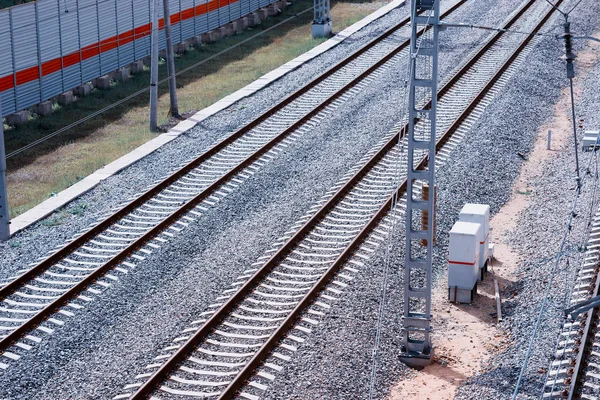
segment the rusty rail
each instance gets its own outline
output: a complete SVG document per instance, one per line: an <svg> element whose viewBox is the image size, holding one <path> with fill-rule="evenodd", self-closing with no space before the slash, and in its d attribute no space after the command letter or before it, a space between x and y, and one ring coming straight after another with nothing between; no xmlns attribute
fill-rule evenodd
<svg viewBox="0 0 600 400"><path fill-rule="evenodd" d="M220 187L275 146L334 101L375 71L409 45L407 41L398 46L394 50L333 94L304 116L224 175L140 237L81 281L48 305L0 341L0 352L4 351L26 334L39 325L101 277L174 223L203 200L209 197ZM5 298L42 273L124 217L198 166L270 117L282 108L291 103L348 64L353 61L409 23L410 18L405 18L397 24L298 90L228 137L205 152L195 159L89 230L84 233L14 280L0 288L0 300ZM461 0L443 15L448 15L468 0Z"/></svg>
<svg viewBox="0 0 600 400"><path fill-rule="evenodd" d="M589 348L593 341L593 330L596 326L595 321L597 314L597 306L588 311L579 349L571 377L568 392L565 397L569 400L579 398L581 385L583 384L583 370L586 364L586 360L589 353L590 353ZM600 291L600 276L597 275L593 293L590 297L591 298L598 296Z"/></svg>
<svg viewBox="0 0 600 400"><path fill-rule="evenodd" d="M356 185L382 157L386 155L402 137L407 128L407 125L395 135L340 189L333 196L312 218L303 225L297 233L284 244L282 248L269 259L224 305L219 308L203 326L189 339L132 395L131 399L139 400L148 398L152 393L197 346L210 335L213 331L273 269L306 235L315 226L322 220L331 208L335 207L348 191ZM407 184L406 179L392 195L363 229L293 310L284 321L220 395L219 399L232 399L285 335L294 325L299 317L320 293L331 279L358 248L383 217L389 212L394 196L399 196L405 193ZM499 69L451 126L436 142L436 152L447 142L486 94L510 66L526 45L535 37L535 33L541 28L552 14L553 10L545 15L536 27ZM482 57L504 32L498 32L439 90L439 97L443 97L454 84ZM505 24L504 29L510 28L537 0L530 0ZM428 163L424 157L416 168L423 169Z"/></svg>

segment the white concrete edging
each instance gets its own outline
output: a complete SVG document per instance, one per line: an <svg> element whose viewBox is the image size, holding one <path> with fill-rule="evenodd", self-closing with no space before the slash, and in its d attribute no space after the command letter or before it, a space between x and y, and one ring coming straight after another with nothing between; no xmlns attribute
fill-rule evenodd
<svg viewBox="0 0 600 400"><path fill-rule="evenodd" d="M270 72L244 87L218 101L212 105L198 112L191 117L181 122L167 132L162 134L140 146L131 152L108 164L85 178L31 209L11 220L10 231L12 235L24 229L52 213L93 188L105 179L115 174L165 145L207 118L227 108L238 101L255 93L307 62L337 45L372 22L384 16L394 9L406 4L406 0L393 0L392 2L340 32L332 38Z"/></svg>

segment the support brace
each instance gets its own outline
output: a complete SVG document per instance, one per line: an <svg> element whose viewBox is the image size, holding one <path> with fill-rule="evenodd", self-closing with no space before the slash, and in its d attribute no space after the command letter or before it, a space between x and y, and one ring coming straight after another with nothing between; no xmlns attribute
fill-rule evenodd
<svg viewBox="0 0 600 400"><path fill-rule="evenodd" d="M432 196L423 200L419 192L423 185L435 186L435 177L436 126L439 14L439 0L411 0L411 21L409 106L408 159L407 190L405 264L404 275L404 307L401 361L412 367L421 368L430 363L433 353L430 338L432 262L434 201ZM426 169L416 170L415 168L423 157L427 157ZM422 27L425 32L418 38L417 33ZM425 210L428 216L422 215Z"/></svg>
<svg viewBox="0 0 600 400"><path fill-rule="evenodd" d="M600 306L600 296L597 296L579 303L571 307L564 310L564 314L567 319L574 321L577 317L579 315L588 311L593 308Z"/></svg>

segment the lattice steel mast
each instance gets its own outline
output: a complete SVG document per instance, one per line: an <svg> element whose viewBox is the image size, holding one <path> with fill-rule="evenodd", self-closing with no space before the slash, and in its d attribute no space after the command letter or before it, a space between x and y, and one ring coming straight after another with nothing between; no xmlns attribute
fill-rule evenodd
<svg viewBox="0 0 600 400"><path fill-rule="evenodd" d="M425 183L433 189L435 180L436 119L437 93L439 0L411 0L411 21L409 105L408 159L406 225L406 247L404 281L404 295L403 338L401 360L410 366L419 367L429 364L432 356L432 348L430 338L432 261L434 198L433 194L423 201L419 190ZM415 170L416 165L424 156L428 157L425 169ZM422 214L427 210L426 227L422 226ZM421 28L425 31L419 38L417 33ZM426 245L421 244L422 239L426 241Z"/></svg>

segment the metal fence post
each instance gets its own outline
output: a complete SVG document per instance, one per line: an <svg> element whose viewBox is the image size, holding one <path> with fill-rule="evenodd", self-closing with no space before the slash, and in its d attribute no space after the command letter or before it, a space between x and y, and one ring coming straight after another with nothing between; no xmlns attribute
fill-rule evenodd
<svg viewBox="0 0 600 400"><path fill-rule="evenodd" d="M163 4L165 24L166 46L168 77L168 83L170 95L170 114L175 117L179 117L178 108L178 104L176 88L176 82L174 60L174 54L172 41L171 24L170 17L169 0L163 0Z"/></svg>
<svg viewBox="0 0 600 400"><path fill-rule="evenodd" d="M152 21L151 41L152 45L151 62L150 96L150 131L156 131L158 126L157 117L158 87L157 89L158 79L158 40L159 42L158 33L159 29L158 20L158 0L153 0L153 6L152 13L153 17Z"/></svg>
<svg viewBox="0 0 600 400"><path fill-rule="evenodd" d="M45 101L44 88L44 82L43 75L41 50L40 39L40 32L39 9L39 4L37 1L35 4L36 38L37 46L38 68L40 91L40 101Z"/></svg>
<svg viewBox="0 0 600 400"><path fill-rule="evenodd" d="M6 176L6 164L5 147L3 126L2 113L2 105L0 100L0 241L7 241L10 237L10 231L9 222L10 224L7 191Z"/></svg>

